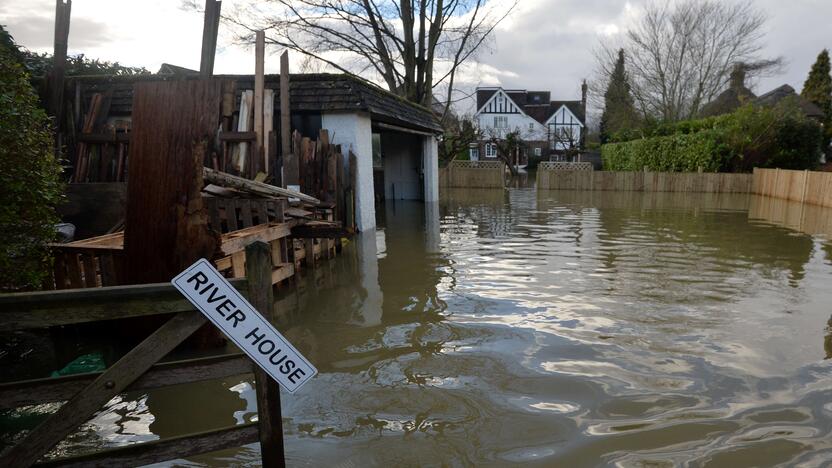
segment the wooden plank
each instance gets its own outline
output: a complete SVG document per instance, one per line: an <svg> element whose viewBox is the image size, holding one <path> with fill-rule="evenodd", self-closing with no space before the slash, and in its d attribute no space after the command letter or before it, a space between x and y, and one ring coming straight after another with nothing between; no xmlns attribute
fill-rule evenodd
<svg viewBox="0 0 832 468"><path fill-rule="evenodd" d="M124 249L127 263L126 280L133 284L168 281L199 258L212 258L219 245L219 236L208 227L208 216L202 203L203 174L202 170L203 162L220 120L222 80L182 80L178 81L138 82L134 85L131 140L128 172L129 178L125 227Z"/></svg>
<svg viewBox="0 0 832 468"><path fill-rule="evenodd" d="M83 271L84 283L86 287L97 287L97 271L95 266L94 257L89 254L81 254L80 256L83 267Z"/></svg>
<svg viewBox="0 0 832 468"><path fill-rule="evenodd" d="M215 430L167 438L159 440L98 451L91 454L52 460L34 465L40 467L48 467L59 466L65 468L69 467L110 466L141 466L179 458L183 458L204 453L238 447L256 442L258 438L258 423L248 423L241 425Z"/></svg>
<svg viewBox="0 0 832 468"><path fill-rule="evenodd" d="M241 95L238 124L237 130L241 132L250 131L249 122L252 112L253 91L249 90L244 90ZM246 161L249 150L249 143L242 142L235 147L234 156L231 160L235 170L243 174L246 167Z"/></svg>
<svg viewBox="0 0 832 468"><path fill-rule="evenodd" d="M307 267L315 267L315 257L314 253L315 249L314 239L310 238L303 239L303 241L306 263Z"/></svg>
<svg viewBox="0 0 832 468"><path fill-rule="evenodd" d="M255 32L255 64L254 87L253 105L254 117L254 131L257 136L255 146L256 152L252 158L252 168L256 167L260 168L260 160L255 165L254 161L260 159L260 150L264 148L264 122L263 118L264 100L264 65L265 43L265 33L262 29ZM250 172L252 178L258 173L255 169Z"/></svg>
<svg viewBox="0 0 832 468"><path fill-rule="evenodd" d="M276 149L275 144L274 125L274 89L265 89L263 99L263 145L264 163L263 170L267 175L272 174L273 156L272 152ZM282 185L278 182L273 182L278 186Z"/></svg>
<svg viewBox="0 0 832 468"><path fill-rule="evenodd" d="M268 223L270 224L259 225L229 233L223 236L221 245L221 249L226 255L245 250L246 246L256 241L268 242L285 237L288 237L291 233L292 223Z"/></svg>
<svg viewBox="0 0 832 468"><path fill-rule="evenodd" d="M76 253L65 253L64 258L68 273L69 281L69 286L72 288L82 288L83 286L81 271L81 265L79 259L79 255Z"/></svg>
<svg viewBox="0 0 832 468"><path fill-rule="evenodd" d="M332 239L346 237L352 237L354 230L341 226L340 223L316 222L309 222L311 223L302 224L292 227L291 232L291 236L295 238L325 238Z"/></svg>
<svg viewBox="0 0 832 468"><path fill-rule="evenodd" d="M199 311L179 312L156 331L134 348L64 405L29 433L0 458L0 466L30 466L89 418L113 397L121 392L155 363L183 341L207 321Z"/></svg>
<svg viewBox="0 0 832 468"><path fill-rule="evenodd" d="M247 199L239 199L237 203L240 208L242 223L242 227L246 228L254 226L252 211L252 207L251 200Z"/></svg>
<svg viewBox="0 0 832 468"><path fill-rule="evenodd" d="M280 105L280 125L281 153L284 165L284 186L299 184L299 175L298 154L292 154L291 143L291 129L289 67L288 51L284 51L280 57L280 85L279 89Z"/></svg>
<svg viewBox="0 0 832 468"><path fill-rule="evenodd" d="M232 277L236 278L240 278L245 276L245 255L244 251L238 251L231 254Z"/></svg>
<svg viewBox="0 0 832 468"><path fill-rule="evenodd" d="M285 466L285 457L284 453L282 419L279 387L276 381L258 366L254 369L262 465L268 467ZM272 276L272 267L268 243L256 242L247 246L245 251L246 263L246 276L249 281L249 300L254 309L261 313L267 321L274 323Z"/></svg>
<svg viewBox="0 0 832 468"><path fill-rule="evenodd" d="M271 278L272 284L277 284L287 279L292 277L295 273L294 266L292 263L274 263L274 268L272 271Z"/></svg>
<svg viewBox="0 0 832 468"><path fill-rule="evenodd" d="M154 364L147 372L126 388L125 392L148 390L163 387L208 380L219 379L252 372L252 362L244 353L215 356ZM69 400L90 383L100 376L103 372L88 373L5 383L0 384L0 409L9 409L22 406Z"/></svg>
<svg viewBox="0 0 832 468"><path fill-rule="evenodd" d="M314 215L312 211L305 210L298 208L290 207L285 210L286 215L298 218L310 218Z"/></svg>
<svg viewBox="0 0 832 468"><path fill-rule="evenodd" d="M216 171L209 168L204 168L204 172L205 180L218 185L228 187L262 196L273 197L286 197L297 198L307 203L317 205L321 202L316 198L297 191L285 189L260 182L249 180L229 174Z"/></svg>
<svg viewBox="0 0 832 468"><path fill-rule="evenodd" d="M237 199L229 199L225 201L225 217L229 232L235 231L241 228L240 227L238 222L237 207L238 209Z"/></svg>
<svg viewBox="0 0 832 468"><path fill-rule="evenodd" d="M202 42L200 61L200 75L206 78L212 76L213 72L217 39L221 7L221 2L214 0L206 0L204 15Z"/></svg>
<svg viewBox="0 0 832 468"><path fill-rule="evenodd" d="M193 306L186 300L168 283L75 289L4 294L0 295L0 331L10 331L124 318L174 313L193 310ZM235 279L230 281L240 292L247 294L247 284L244 279Z"/></svg>
<svg viewBox="0 0 832 468"><path fill-rule="evenodd" d="M250 131L241 132L238 131L234 132L219 132L219 140L225 142L251 142L256 141L257 137L256 132Z"/></svg>
<svg viewBox="0 0 832 468"><path fill-rule="evenodd" d="M107 252L99 255L99 264L101 272L101 285L105 287L108 286L116 286L120 283L113 256L115 254Z"/></svg>

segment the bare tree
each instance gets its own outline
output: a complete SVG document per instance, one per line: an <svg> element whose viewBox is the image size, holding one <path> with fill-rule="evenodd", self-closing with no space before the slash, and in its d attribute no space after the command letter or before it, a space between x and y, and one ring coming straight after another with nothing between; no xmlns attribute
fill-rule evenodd
<svg viewBox="0 0 832 468"><path fill-rule="evenodd" d="M572 127L564 127L555 128L549 135L549 140L552 145L552 149L558 152L559 155L567 160L573 160L581 154L580 139L576 130Z"/></svg>
<svg viewBox="0 0 832 468"><path fill-rule="evenodd" d="M509 169L512 176L517 175L517 169L515 166L518 162L521 154L527 148L527 144L522 138L520 132L516 130L506 133L499 133L493 129L487 134L489 143L495 146L497 158L506 164Z"/></svg>
<svg viewBox="0 0 832 468"><path fill-rule="evenodd" d="M714 0L683 0L672 4L668 1L648 4L643 15L635 25L628 30L623 45L627 59L627 69L632 81L632 92L637 105L645 116L668 121L676 121L696 116L703 105L711 101L726 87L735 64L744 63L751 77L779 69L780 59L766 60L761 59L763 29L767 18L748 0L729 2ZM610 76L621 44L603 44L596 54L599 62L599 74L602 80Z"/></svg>
<svg viewBox="0 0 832 468"><path fill-rule="evenodd" d="M506 17L516 3L500 6L486 0L279 0L259 1L249 0L225 18L237 26L240 40L250 41L254 30L263 29L267 31L267 41L299 52L342 72L360 75L372 73L385 82L389 90L411 101L431 107L434 88L442 84L447 93L445 113L449 108L457 71L486 41L498 23Z"/></svg>

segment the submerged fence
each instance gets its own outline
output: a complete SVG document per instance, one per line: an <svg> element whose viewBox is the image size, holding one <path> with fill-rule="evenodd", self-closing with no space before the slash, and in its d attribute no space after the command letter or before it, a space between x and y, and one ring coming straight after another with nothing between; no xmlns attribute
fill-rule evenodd
<svg viewBox="0 0 832 468"><path fill-rule="evenodd" d="M448 188L503 188L505 181L505 172L506 168L504 163L500 161L452 161L448 166L440 171L440 186Z"/></svg>
<svg viewBox="0 0 832 468"><path fill-rule="evenodd" d="M684 173L635 171L625 172L573 170L555 170L543 166L538 169L537 180L537 189L542 190L581 190L614 191L671 192L724 193L750 193L752 184L752 174L714 173Z"/></svg>
<svg viewBox="0 0 832 468"><path fill-rule="evenodd" d="M832 207L832 172L802 171L774 169L761 169L755 168L753 176L752 193L804 203L828 207Z"/></svg>
<svg viewBox="0 0 832 468"><path fill-rule="evenodd" d="M82 466L144 465L252 443L260 440L264 466L283 465L283 450L279 395L276 382L255 374L259 421L225 428L61 458L41 459L57 444L74 432L115 396L126 391L145 390L185 383L225 378L250 373L255 370L249 358L239 352L180 361L158 362L208 321L170 283L156 284L77 289L0 295L0 332L83 324L129 318L156 316L171 317L154 332L103 372L89 373L4 383L0 384L0 410L61 401L67 402L0 455L0 466L26 467L42 460L45 465ZM257 242L246 247L246 278L232 280L232 284L259 310L269 319L273 321L272 273L269 261L270 253L267 243Z"/></svg>

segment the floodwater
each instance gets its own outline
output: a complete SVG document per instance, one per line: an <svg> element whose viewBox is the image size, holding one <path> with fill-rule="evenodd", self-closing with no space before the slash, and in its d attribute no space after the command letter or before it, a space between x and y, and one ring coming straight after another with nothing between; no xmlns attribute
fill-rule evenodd
<svg viewBox="0 0 832 468"><path fill-rule="evenodd" d="M295 395L282 394L287 459L291 466L612 466L823 466L832 460L832 333L827 322L832 314L832 210L749 196L588 192L537 192L532 188L449 191L438 204L388 203L377 231L357 237L338 259L305 274L296 287L281 292L276 307L285 316L279 328L318 367L320 374ZM256 420L251 377L176 387L118 399L61 449L67 452L173 436ZM182 466L257 466L259 449L254 445L164 464Z"/></svg>

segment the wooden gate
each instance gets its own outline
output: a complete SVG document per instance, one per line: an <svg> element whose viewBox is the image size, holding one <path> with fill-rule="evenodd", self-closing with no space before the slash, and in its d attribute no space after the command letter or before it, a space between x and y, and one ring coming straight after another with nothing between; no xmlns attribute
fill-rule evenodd
<svg viewBox="0 0 832 468"><path fill-rule="evenodd" d="M245 354L230 354L173 362L157 362L208 321L170 283L78 289L0 295L0 332L166 314L172 317L104 372L13 382L0 384L0 409L58 401L68 401L0 457L0 466L25 467L35 464L58 443L88 420L117 394L127 391L143 390L184 383L216 379L255 372L258 409L258 422L71 457L46 461L45 465L80 466L143 465L253 443L259 439L264 466L282 466L284 461L278 384L257 369ZM232 280L232 284L268 319L273 321L272 272L269 246L261 241L246 246L246 278Z"/></svg>

